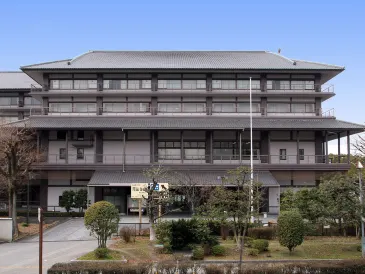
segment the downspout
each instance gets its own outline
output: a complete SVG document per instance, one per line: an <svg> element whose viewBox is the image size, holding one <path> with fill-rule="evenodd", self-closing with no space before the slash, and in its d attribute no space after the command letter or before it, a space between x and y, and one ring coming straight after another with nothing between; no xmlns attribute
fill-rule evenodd
<svg viewBox="0 0 365 274"><path fill-rule="evenodd" d="M126 140L126 135L123 128L122 127L123 137L123 156L122 171L124 174L125 170L125 146L126 142L125 138Z"/></svg>

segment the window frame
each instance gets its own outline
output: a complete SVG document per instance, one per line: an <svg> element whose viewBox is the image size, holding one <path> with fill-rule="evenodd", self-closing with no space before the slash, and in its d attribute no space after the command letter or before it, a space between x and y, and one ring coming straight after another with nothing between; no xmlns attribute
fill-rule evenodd
<svg viewBox="0 0 365 274"><path fill-rule="evenodd" d="M76 154L76 158L77 160L81 160L85 159L84 148L77 148Z"/></svg>
<svg viewBox="0 0 365 274"><path fill-rule="evenodd" d="M299 151L299 160L304 160L305 156L305 150L302 148L300 148Z"/></svg>
<svg viewBox="0 0 365 274"><path fill-rule="evenodd" d="M62 160L66 160L66 148L59 148L59 159Z"/></svg>
<svg viewBox="0 0 365 274"><path fill-rule="evenodd" d="M287 160L287 149L279 149L279 160Z"/></svg>

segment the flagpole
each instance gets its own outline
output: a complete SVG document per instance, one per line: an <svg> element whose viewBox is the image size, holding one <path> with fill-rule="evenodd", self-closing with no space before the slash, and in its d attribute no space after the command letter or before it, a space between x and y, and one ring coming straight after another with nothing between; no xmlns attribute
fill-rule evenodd
<svg viewBox="0 0 365 274"><path fill-rule="evenodd" d="M252 120L252 79L250 76L250 89L249 93L250 97L250 138L250 182L251 208L251 221L253 224L254 220L253 211L254 210L253 203L253 133L252 129L253 125Z"/></svg>

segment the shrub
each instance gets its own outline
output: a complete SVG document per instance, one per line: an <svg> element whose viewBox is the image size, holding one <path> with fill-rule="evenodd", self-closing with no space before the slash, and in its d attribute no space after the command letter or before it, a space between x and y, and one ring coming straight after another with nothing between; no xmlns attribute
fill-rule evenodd
<svg viewBox="0 0 365 274"><path fill-rule="evenodd" d="M156 240L157 238L158 243L163 244L166 242L172 243L171 242L172 234L172 223L169 221L163 221L159 223L155 226Z"/></svg>
<svg viewBox="0 0 365 274"><path fill-rule="evenodd" d="M196 247L193 251L192 259L195 260L203 260L204 258L204 249L201 247Z"/></svg>
<svg viewBox="0 0 365 274"><path fill-rule="evenodd" d="M318 228L317 225L307 222L305 222L304 225L305 236L321 236L322 233L321 232Z"/></svg>
<svg viewBox="0 0 365 274"><path fill-rule="evenodd" d="M275 238L276 234L276 227L257 227L255 228L249 228L248 231L247 235L252 238L257 239L261 239L272 240Z"/></svg>
<svg viewBox="0 0 365 274"><path fill-rule="evenodd" d="M112 204L108 202L104 201L100 201L95 203L89 207L85 213L84 223L86 228L91 231L91 234L95 236L98 240L98 248L105 248L107 239L111 237L111 235L117 232L119 220L119 213L116 207Z"/></svg>
<svg viewBox="0 0 365 274"><path fill-rule="evenodd" d="M78 211L81 212L85 209L87 208L87 190L85 189L81 189L75 192L74 203L74 207L80 210Z"/></svg>
<svg viewBox="0 0 365 274"><path fill-rule="evenodd" d="M217 256L224 256L226 254L226 250L224 246L218 245L216 245L212 247L211 250L212 255Z"/></svg>
<svg viewBox="0 0 365 274"><path fill-rule="evenodd" d="M258 256L259 252L260 253L258 249L253 248L249 248L248 250L247 248L247 254L250 256Z"/></svg>
<svg viewBox="0 0 365 274"><path fill-rule="evenodd" d="M95 252L95 256L100 259L104 259L108 257L109 253L109 250L106 248L98 248L93 252Z"/></svg>
<svg viewBox="0 0 365 274"><path fill-rule="evenodd" d="M119 232L120 237L124 240L125 244L126 243L132 242L131 241L134 235L134 231L129 227L122 227Z"/></svg>
<svg viewBox="0 0 365 274"><path fill-rule="evenodd" d="M30 225L27 223L22 223L21 226L24 227L28 227Z"/></svg>
<svg viewBox="0 0 365 274"><path fill-rule="evenodd" d="M305 230L303 219L298 211L292 210L294 211L287 211L281 212L278 218L278 233L279 243L283 246L287 247L291 253L295 247L301 245L304 239L304 228Z"/></svg>
<svg viewBox="0 0 365 274"><path fill-rule="evenodd" d="M75 192L72 190L66 190L64 191L63 192L60 201L60 206L64 208L68 212L70 212L70 209L75 206L74 199L75 201Z"/></svg>
<svg viewBox="0 0 365 274"><path fill-rule="evenodd" d="M362 252L362 245L360 244L356 246L356 250L359 252Z"/></svg>
<svg viewBox="0 0 365 274"><path fill-rule="evenodd" d="M254 239L250 237L244 237L244 246L248 247L252 247L252 242L253 244Z"/></svg>
<svg viewBox="0 0 365 274"><path fill-rule="evenodd" d="M255 249L259 250L259 253L266 251L268 251L269 243L267 240L261 239L257 239L252 242L252 248Z"/></svg>

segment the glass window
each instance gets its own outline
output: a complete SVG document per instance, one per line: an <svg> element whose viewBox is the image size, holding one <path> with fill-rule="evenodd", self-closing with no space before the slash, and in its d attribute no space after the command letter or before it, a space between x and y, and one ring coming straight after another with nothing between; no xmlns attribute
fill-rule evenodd
<svg viewBox="0 0 365 274"><path fill-rule="evenodd" d="M182 88L185 89L205 89L206 87L206 80L183 80L183 84Z"/></svg>
<svg viewBox="0 0 365 274"><path fill-rule="evenodd" d="M142 88L145 89L151 89L151 80L142 80Z"/></svg>
<svg viewBox="0 0 365 274"><path fill-rule="evenodd" d="M244 113L249 113L250 111L250 104L248 103L237 103L237 112ZM255 113L260 112L260 104L258 103L252 103L252 112Z"/></svg>
<svg viewBox="0 0 365 274"><path fill-rule="evenodd" d="M285 149L280 149L280 160L286 160L287 158L287 150Z"/></svg>
<svg viewBox="0 0 365 274"><path fill-rule="evenodd" d="M236 87L236 81L234 80L223 80L221 81L222 83L222 87L220 88L225 89L235 89Z"/></svg>
<svg viewBox="0 0 365 274"><path fill-rule="evenodd" d="M290 113L290 104L288 103L268 103L267 111L269 112L276 113Z"/></svg>
<svg viewBox="0 0 365 274"><path fill-rule="evenodd" d="M77 133L77 140L84 140L84 131L80 130L78 130Z"/></svg>
<svg viewBox="0 0 365 274"><path fill-rule="evenodd" d="M113 113L122 112L122 113L126 112L126 103L103 103L103 111L106 112L115 112Z"/></svg>
<svg viewBox="0 0 365 274"><path fill-rule="evenodd" d="M177 160L181 159L181 144L180 142L166 141L159 141L158 144L158 151L159 159L168 160Z"/></svg>
<svg viewBox="0 0 365 274"><path fill-rule="evenodd" d="M222 85L221 80L212 80L212 88L215 89L221 89Z"/></svg>
<svg viewBox="0 0 365 274"><path fill-rule="evenodd" d="M314 81L305 81L301 80L303 81L291 81L291 89L296 90L314 90Z"/></svg>
<svg viewBox="0 0 365 274"><path fill-rule="evenodd" d="M138 80L128 80L128 89L139 89L140 87L140 81Z"/></svg>
<svg viewBox="0 0 365 274"><path fill-rule="evenodd" d="M72 103L49 103L49 112L65 113L72 112Z"/></svg>
<svg viewBox="0 0 365 274"><path fill-rule="evenodd" d="M205 112L206 106L206 104L204 103L183 103L183 112L196 113L201 113Z"/></svg>
<svg viewBox="0 0 365 274"><path fill-rule="evenodd" d="M41 102L39 101L34 98L30 97L25 97L24 103L26 104L24 105L41 105Z"/></svg>
<svg viewBox="0 0 365 274"><path fill-rule="evenodd" d="M284 80L268 80L267 83L267 89L276 90L290 90L290 81Z"/></svg>
<svg viewBox="0 0 365 274"><path fill-rule="evenodd" d="M49 88L54 89L59 89L60 88L59 84L59 80L52 80L50 81L51 87Z"/></svg>
<svg viewBox="0 0 365 274"><path fill-rule="evenodd" d="M75 103L73 104L74 110L74 112L89 113L96 112L96 104L94 103Z"/></svg>
<svg viewBox="0 0 365 274"><path fill-rule="evenodd" d="M65 140L66 139L67 131L57 131L57 140Z"/></svg>
<svg viewBox="0 0 365 274"><path fill-rule="evenodd" d="M66 148L60 148L59 151L59 159L66 159Z"/></svg>
<svg viewBox="0 0 365 274"><path fill-rule="evenodd" d="M181 112L181 103L159 103L158 106L158 111L163 113L164 112Z"/></svg>
<svg viewBox="0 0 365 274"><path fill-rule="evenodd" d="M304 160L304 149L299 149L299 152L300 160Z"/></svg>
<svg viewBox="0 0 365 274"><path fill-rule="evenodd" d="M84 148L77 148L77 159L84 159Z"/></svg>
<svg viewBox="0 0 365 274"><path fill-rule="evenodd" d="M237 80L237 89L242 89L249 90L250 86L250 81L248 80ZM251 80L251 88L254 89L260 89L260 80Z"/></svg>
<svg viewBox="0 0 365 274"><path fill-rule="evenodd" d="M150 104L148 103L129 103L128 102L127 107L128 112L132 113L135 112L141 112L143 113L151 111L149 109Z"/></svg>
<svg viewBox="0 0 365 274"><path fill-rule="evenodd" d="M0 100L0 105L5 106L17 106L18 104L19 98L17 97L1 97Z"/></svg>
<svg viewBox="0 0 365 274"><path fill-rule="evenodd" d="M158 88L165 89L181 89L181 80L158 80Z"/></svg>
<svg viewBox="0 0 365 274"><path fill-rule="evenodd" d="M104 80L103 83L103 88L106 89L118 90L123 89L127 89L127 80Z"/></svg>
<svg viewBox="0 0 365 274"><path fill-rule="evenodd" d="M235 103L214 103L213 106L213 112L222 113L231 113L236 112L236 108Z"/></svg>
<svg viewBox="0 0 365 274"><path fill-rule="evenodd" d="M97 87L97 80L74 80L74 89L96 89Z"/></svg>
<svg viewBox="0 0 365 274"><path fill-rule="evenodd" d="M51 80L51 89L57 89L66 90L73 89L73 81L71 80Z"/></svg>
<svg viewBox="0 0 365 274"><path fill-rule="evenodd" d="M307 104L301 103L303 104L297 103L293 103L291 106L291 111L294 113L314 113L314 108L315 108L314 104Z"/></svg>

